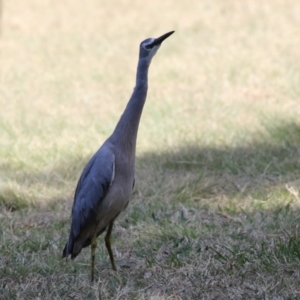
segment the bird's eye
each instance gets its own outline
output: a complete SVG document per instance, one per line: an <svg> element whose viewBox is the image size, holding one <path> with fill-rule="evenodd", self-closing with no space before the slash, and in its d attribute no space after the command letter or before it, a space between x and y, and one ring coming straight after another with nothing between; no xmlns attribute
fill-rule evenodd
<svg viewBox="0 0 300 300"><path fill-rule="evenodd" d="M151 48L149 44L146 44L144 47L145 49L150 50Z"/></svg>

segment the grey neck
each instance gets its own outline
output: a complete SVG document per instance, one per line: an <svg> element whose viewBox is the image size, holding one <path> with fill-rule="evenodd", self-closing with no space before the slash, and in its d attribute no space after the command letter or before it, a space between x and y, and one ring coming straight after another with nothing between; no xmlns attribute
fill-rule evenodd
<svg viewBox="0 0 300 300"><path fill-rule="evenodd" d="M148 77L149 61L146 59L140 59L138 63L136 79L136 84L132 95L113 133L110 138L111 142L118 145L127 155L131 153L135 156L135 151L137 135L140 120L142 112L146 100L148 85Z"/></svg>

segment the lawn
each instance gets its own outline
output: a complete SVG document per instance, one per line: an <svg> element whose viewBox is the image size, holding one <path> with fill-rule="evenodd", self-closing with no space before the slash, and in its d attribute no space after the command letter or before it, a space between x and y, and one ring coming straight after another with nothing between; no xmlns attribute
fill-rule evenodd
<svg viewBox="0 0 300 300"><path fill-rule="evenodd" d="M0 299L300 299L300 75L300 3L290 0L258 0L150 1L88 1L12 0L1 3L0 63ZM99 238L96 256L96 281L90 282L90 248L85 249L74 261L60 259L68 237L73 196L77 181L85 164L111 133L129 99L134 86L139 44L146 37L157 37L171 30L176 32L162 44L150 67L148 96L141 120L137 144L136 185L128 208L115 223L112 240L118 271L112 271L103 238Z"/></svg>

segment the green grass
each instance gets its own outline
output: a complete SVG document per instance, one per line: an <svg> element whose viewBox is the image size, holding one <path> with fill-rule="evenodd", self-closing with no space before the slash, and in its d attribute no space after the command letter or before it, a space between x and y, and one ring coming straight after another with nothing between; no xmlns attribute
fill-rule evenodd
<svg viewBox="0 0 300 300"><path fill-rule="evenodd" d="M189 5L169 0L145 3L133 0L130 4L111 1L25 1L10 0L2 5L0 48L0 140L0 299L298 299L300 291L300 241L299 232L300 124L299 120L300 74L299 5L292 1L192 1ZM117 221L113 233L113 248L118 268L118 273L112 271L102 237L99 238L96 259L96 282L90 283L90 253L88 248L74 261L61 260L62 249L67 241L73 195L78 178L85 164L111 132L124 108L133 88L139 43L146 37L157 36L171 30L177 32L161 46L150 68L148 97L141 121L137 147L136 184L130 205Z"/></svg>

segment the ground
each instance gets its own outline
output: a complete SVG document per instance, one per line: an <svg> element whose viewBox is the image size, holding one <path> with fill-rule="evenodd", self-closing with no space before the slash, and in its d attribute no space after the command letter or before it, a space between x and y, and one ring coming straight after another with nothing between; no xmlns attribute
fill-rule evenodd
<svg viewBox="0 0 300 300"><path fill-rule="evenodd" d="M90 1L10 0L2 4L0 47L0 139L0 299L300 299L300 239L299 235L300 139L299 103L300 93L300 4L292 0L200 1L152 1L148 3L134 0L129 3L113 1ZM73 196L77 181L85 164L112 131L128 100L134 86L139 43L146 38L159 36L174 29L176 33L165 41L150 66L148 97L141 120L137 146L136 185L129 206L116 222L112 243L119 272L112 272L102 236L98 240L95 283L90 283L90 248L85 249L74 261L61 260L62 251L68 237Z"/></svg>

